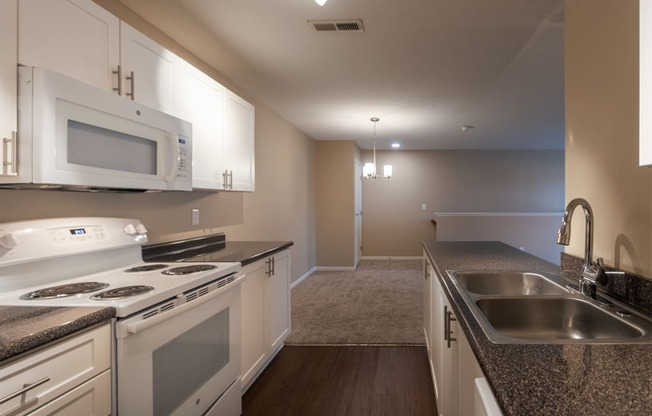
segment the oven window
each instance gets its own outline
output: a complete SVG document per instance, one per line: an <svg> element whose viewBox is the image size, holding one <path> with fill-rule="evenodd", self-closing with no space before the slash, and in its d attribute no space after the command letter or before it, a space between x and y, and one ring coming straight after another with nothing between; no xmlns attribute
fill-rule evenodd
<svg viewBox="0 0 652 416"><path fill-rule="evenodd" d="M82 123L72 120L68 120L68 143L67 147L68 163L112 170L156 175L157 145L156 141Z"/></svg>
<svg viewBox="0 0 652 416"><path fill-rule="evenodd" d="M196 391L228 364L229 360L229 309L227 308L153 351L153 407L155 415L165 415L170 414Z"/></svg>

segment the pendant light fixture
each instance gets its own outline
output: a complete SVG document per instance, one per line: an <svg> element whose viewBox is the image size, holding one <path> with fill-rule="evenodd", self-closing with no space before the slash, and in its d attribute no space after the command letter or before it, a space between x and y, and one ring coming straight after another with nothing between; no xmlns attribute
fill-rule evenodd
<svg viewBox="0 0 652 416"><path fill-rule="evenodd" d="M383 165L383 176L379 176L377 173L376 165L376 141L374 140L373 153L373 163L365 163L363 167L363 177L366 179L385 178L389 179L392 175L392 165ZM380 119L377 117L373 117L370 119L374 124L374 137L375 139L376 133L376 124Z"/></svg>

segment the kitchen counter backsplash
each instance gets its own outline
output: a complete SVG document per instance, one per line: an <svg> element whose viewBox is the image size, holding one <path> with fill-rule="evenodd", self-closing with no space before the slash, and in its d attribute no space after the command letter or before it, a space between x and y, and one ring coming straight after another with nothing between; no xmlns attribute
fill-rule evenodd
<svg viewBox="0 0 652 416"><path fill-rule="evenodd" d="M226 235L223 233L217 233L207 236L203 236L175 241L149 245L142 247L143 257L145 261L155 261L159 258L164 256L167 261L177 261L217 251L222 250L226 247Z"/></svg>
<svg viewBox="0 0 652 416"><path fill-rule="evenodd" d="M648 313L652 313L652 280L639 275L606 266L606 271L615 271L622 272L622 274L608 274L609 280L608 285L598 285L598 292L602 291L613 297ZM560 255L561 271L562 275L574 281L579 281L584 259L562 252Z"/></svg>

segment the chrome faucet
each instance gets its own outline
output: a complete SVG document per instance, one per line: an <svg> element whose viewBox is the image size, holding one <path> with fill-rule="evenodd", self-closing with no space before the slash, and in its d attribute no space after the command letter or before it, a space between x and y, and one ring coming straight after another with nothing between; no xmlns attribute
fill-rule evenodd
<svg viewBox="0 0 652 416"><path fill-rule="evenodd" d="M560 227L558 231L557 244L568 246L570 240L571 226L571 219L574 211L577 206L582 206L585 216L585 253L583 266L579 284L579 291L583 294L595 299L596 297L596 280L600 274L600 266L593 266L592 257L593 233L593 212L589 203L584 198L575 198L569 202L565 210Z"/></svg>

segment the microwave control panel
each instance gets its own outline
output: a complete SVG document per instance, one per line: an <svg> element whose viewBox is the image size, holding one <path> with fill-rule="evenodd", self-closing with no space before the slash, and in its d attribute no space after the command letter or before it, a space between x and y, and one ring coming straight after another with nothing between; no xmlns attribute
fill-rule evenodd
<svg viewBox="0 0 652 416"><path fill-rule="evenodd" d="M189 138L179 135L178 137L179 159L178 163L179 163L177 175L177 178L181 178L185 179L188 178L188 169L191 164L189 160L191 156L190 151L190 142Z"/></svg>

